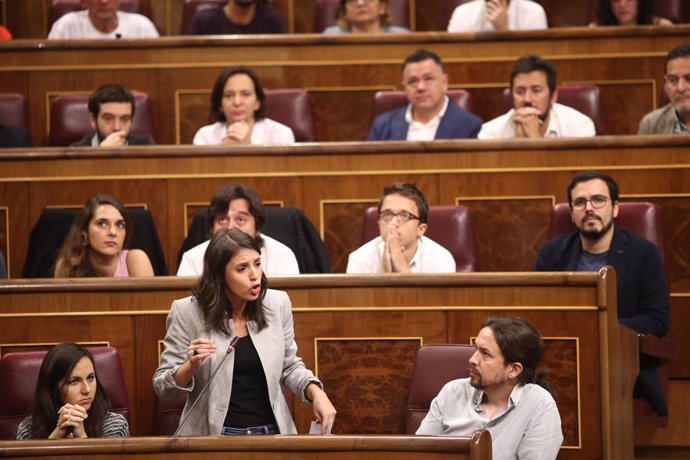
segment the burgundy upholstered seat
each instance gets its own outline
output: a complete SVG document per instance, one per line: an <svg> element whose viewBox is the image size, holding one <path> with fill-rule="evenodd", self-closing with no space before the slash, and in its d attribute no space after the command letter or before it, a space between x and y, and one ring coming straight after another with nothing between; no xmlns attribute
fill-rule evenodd
<svg viewBox="0 0 690 460"><path fill-rule="evenodd" d="M453 380L469 377L468 363L477 348L473 345L459 344L429 344L421 347L416 354L407 407L407 434L414 434L429 410L431 402L438 394L444 385Z"/></svg>
<svg viewBox="0 0 690 460"><path fill-rule="evenodd" d="M187 30L197 12L206 9L224 5L227 4L227 0L185 0L183 10L181 27L180 34L187 34Z"/></svg>
<svg viewBox="0 0 690 460"><path fill-rule="evenodd" d="M28 121L25 97L21 93L6 92L4 93L0 93L0 124L17 128L28 129Z"/></svg>
<svg viewBox="0 0 690 460"><path fill-rule="evenodd" d="M266 116L290 127L295 135L296 142L314 142L316 138L312 113L308 93L302 89L277 89L273 90L265 90L266 100Z"/></svg>

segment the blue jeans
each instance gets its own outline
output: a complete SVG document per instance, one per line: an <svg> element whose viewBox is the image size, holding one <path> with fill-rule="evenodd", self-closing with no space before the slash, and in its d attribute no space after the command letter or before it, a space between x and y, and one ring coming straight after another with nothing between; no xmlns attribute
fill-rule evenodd
<svg viewBox="0 0 690 460"><path fill-rule="evenodd" d="M256 435L279 434L278 428L274 423L269 425L259 426L243 428L234 428L225 426L222 428L221 435L231 436L244 435Z"/></svg>

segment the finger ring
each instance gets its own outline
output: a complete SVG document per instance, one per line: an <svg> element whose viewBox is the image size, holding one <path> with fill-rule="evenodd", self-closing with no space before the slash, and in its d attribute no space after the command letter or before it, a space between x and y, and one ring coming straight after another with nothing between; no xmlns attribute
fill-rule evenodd
<svg viewBox="0 0 690 460"><path fill-rule="evenodd" d="M198 350L195 348L193 352L194 357L195 356L199 354Z"/></svg>

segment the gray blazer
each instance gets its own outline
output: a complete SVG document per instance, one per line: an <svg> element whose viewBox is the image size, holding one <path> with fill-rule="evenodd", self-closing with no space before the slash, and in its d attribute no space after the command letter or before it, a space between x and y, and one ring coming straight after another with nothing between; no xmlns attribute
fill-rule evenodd
<svg viewBox="0 0 690 460"><path fill-rule="evenodd" d="M638 134L644 135L661 134L674 134L675 110L672 104L670 103L645 115L641 121L638 128Z"/></svg>
<svg viewBox="0 0 690 460"><path fill-rule="evenodd" d="M161 399L172 399L187 394L187 401L182 414L181 421L185 419L211 374L225 354L231 338L206 328L197 301L191 297L173 301L166 323L167 332L164 342L165 346L159 367L153 377L154 390ZM285 291L268 290L264 300L269 325L259 332L255 322L248 322L248 330L262 363L267 380L270 403L281 434L297 434L296 428L280 386L281 381L303 400L307 402L304 392L310 381L322 385L297 355L297 346L295 342L290 299ZM187 421L180 434L189 436L220 435L228 409L233 377L234 353L231 353ZM187 348L191 340L201 337L213 339L217 346L217 352L208 358L197 372L187 388L176 386L172 372L188 359ZM232 319L229 328L232 334Z"/></svg>

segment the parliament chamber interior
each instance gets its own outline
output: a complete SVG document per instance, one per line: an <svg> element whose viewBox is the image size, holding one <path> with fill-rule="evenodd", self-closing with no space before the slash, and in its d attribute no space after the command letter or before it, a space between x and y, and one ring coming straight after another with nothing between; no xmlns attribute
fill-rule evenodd
<svg viewBox="0 0 690 460"><path fill-rule="evenodd" d="M14 39L0 42L0 122L30 131L33 147L0 149L0 251L6 262L8 280L0 280L0 359L10 353L45 350L65 340L91 347L113 347L119 352L131 438L122 443L76 442L65 455L143 458L166 452L183 458L244 458L252 452L259 458L375 458L384 451L399 458L486 458L486 432L469 439L400 441L405 434L416 355L420 347L435 344L472 344L486 315L523 316L539 329L547 345L543 364L557 389L564 439L558 458L686 458L690 453L690 358L683 355L682 346L690 331L690 137L636 134L642 116L666 104L664 65L667 51L690 40L690 6L683 1L657 0L674 26L589 27L597 3L589 0L540 0L549 21L546 30L450 33L444 27L458 0L389 0L396 19L412 33L329 35L319 32L335 18L319 18L323 0L272 0L287 22L289 33L280 35L184 36L192 0L122 0L122 5L150 18L161 36L156 39L46 40L55 16L51 0L0 0L0 23L11 31ZM318 239L299 260L303 275L271 278L269 287L287 291L292 301L296 342L304 362L323 382L338 412L333 437L307 437L312 410L295 398L292 412L300 435L290 442L244 440L231 447L216 440L190 439L186 446L175 441L163 420L176 426L180 407L159 402L150 383L164 346L165 322L172 301L190 295L196 279L175 276L184 240L196 231L193 223L219 187L240 181L258 191L268 211L266 235L286 233L287 221ZM532 273L537 253L548 237L555 207L568 201L565 188L575 172L601 170L619 182L621 204L653 203L670 298L672 349L664 363L669 417L640 424L631 407L638 352L654 348L617 322L615 273L608 267L597 273ZM561 100L590 115L596 125L596 137L526 140L365 141L375 116L406 102L401 93L401 65L407 55L423 47L442 57L452 101L488 122L511 108L509 77L516 59L531 53L555 63ZM410 181L423 191L432 208L459 207L472 219L469 232L443 227L435 231L451 245L472 245L471 262L451 275L345 275L349 254L378 232L367 234L367 211L376 205L384 185ZM116 196L148 229L155 279L52 279L42 254L56 250L75 212L96 192ZM201 146L191 144L197 130L211 121L208 102L217 75L226 68L240 65L253 68L266 91L269 117L292 127L297 141L291 145ZM100 148L68 146L90 129L86 115L87 96L104 83L120 83L132 91L138 103L134 126L152 136L156 145ZM3 430L0 456L25 455L56 456L36 443L13 441Z"/></svg>

